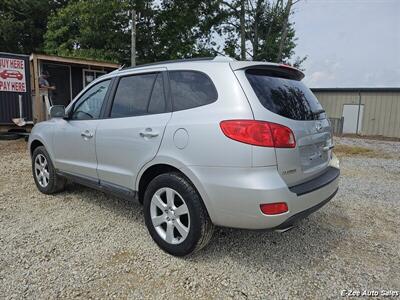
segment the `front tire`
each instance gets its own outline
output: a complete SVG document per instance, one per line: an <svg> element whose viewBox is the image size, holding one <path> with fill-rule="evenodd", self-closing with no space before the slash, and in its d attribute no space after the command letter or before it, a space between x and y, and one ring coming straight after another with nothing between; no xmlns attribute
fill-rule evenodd
<svg viewBox="0 0 400 300"><path fill-rule="evenodd" d="M66 180L56 174L56 171L53 165L49 155L44 146L39 146L33 151L32 158L32 171L35 183L40 192L47 194L53 194L64 190Z"/></svg>
<svg viewBox="0 0 400 300"><path fill-rule="evenodd" d="M199 194L189 181L179 173L166 173L155 177L149 184L144 195L144 213L146 225L152 238L162 250L175 256L185 256L199 250L205 246L211 239L214 227L209 217Z"/></svg>

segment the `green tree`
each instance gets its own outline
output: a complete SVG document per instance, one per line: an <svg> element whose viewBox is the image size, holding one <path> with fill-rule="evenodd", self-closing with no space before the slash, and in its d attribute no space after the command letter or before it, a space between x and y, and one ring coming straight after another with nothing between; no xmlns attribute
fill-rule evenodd
<svg viewBox="0 0 400 300"><path fill-rule="evenodd" d="M162 0L155 19L156 27L154 48L155 47L154 59L157 60L186 58L215 55L214 45L216 44L212 41L212 30L219 22L222 17L218 14L220 2L219 0L207 0L203 1L189 0Z"/></svg>
<svg viewBox="0 0 400 300"><path fill-rule="evenodd" d="M46 30L47 22L47 18L50 13L65 5L66 1L36 0L2 0L0 3L0 51L18 53L29 54L33 52L40 52L43 48L43 37Z"/></svg>
<svg viewBox="0 0 400 300"><path fill-rule="evenodd" d="M45 35L45 51L50 54L65 56L95 59L120 62L124 60L128 55L129 51L128 14L125 10L125 3L117 0L78 0L71 1L64 7L52 14L49 18L48 29Z"/></svg>
<svg viewBox="0 0 400 300"><path fill-rule="evenodd" d="M225 36L224 51L229 55L240 59L261 60L276 62L290 63L296 66L300 66L305 59L297 57L293 62L294 50L296 43L294 24L289 18L292 13L293 5L299 1L286 0L235 0L233 1L221 1L224 19L219 28L219 33L223 36Z"/></svg>
<svg viewBox="0 0 400 300"><path fill-rule="evenodd" d="M130 10L135 9L137 13L136 55L138 64L162 60L209 55L214 54L213 45L210 39L211 29L215 24L218 17L215 11L219 9L219 0L198 1L192 0L164 0L157 4L153 1L91 0L76 0L70 2L67 6L52 14L49 19L47 31L45 37L45 49L47 53L59 55L106 60L129 64L130 58Z"/></svg>

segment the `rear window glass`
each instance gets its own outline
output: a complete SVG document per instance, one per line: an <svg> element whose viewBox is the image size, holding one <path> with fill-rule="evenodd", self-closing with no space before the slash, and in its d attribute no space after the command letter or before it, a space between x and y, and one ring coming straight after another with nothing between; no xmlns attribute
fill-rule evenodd
<svg viewBox="0 0 400 300"><path fill-rule="evenodd" d="M203 73L195 71L170 71L169 74L174 111L188 109L212 103L216 101L218 97L218 95L214 85L209 77Z"/></svg>
<svg viewBox="0 0 400 300"><path fill-rule="evenodd" d="M320 104L310 89L305 86L301 81L271 76L270 75L267 70L252 69L246 71L246 76L258 98L262 105L270 111L285 117L296 120L312 120L324 118L326 117Z"/></svg>

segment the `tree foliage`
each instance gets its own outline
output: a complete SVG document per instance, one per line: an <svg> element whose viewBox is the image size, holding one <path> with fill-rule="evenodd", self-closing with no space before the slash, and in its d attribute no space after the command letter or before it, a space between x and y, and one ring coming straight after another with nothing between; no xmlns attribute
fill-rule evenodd
<svg viewBox="0 0 400 300"><path fill-rule="evenodd" d="M162 60L194 57L199 56L212 56L218 53L241 59L287 62L293 61L296 42L294 25L289 18L292 13L293 0L133 0L3 0L0 6L0 51L27 53L44 51L50 54L110 61L126 64L130 62L131 19L130 10L135 9L137 13L136 55L138 64ZM302 60L298 58L294 65L300 65Z"/></svg>
<svg viewBox="0 0 400 300"><path fill-rule="evenodd" d="M95 58L100 60L115 61L122 61L128 53L129 49L128 21L129 19L128 12L119 0L105 0L83 1L70 1L67 6L58 10L50 16L48 24L48 29L45 35L45 52L62 56L68 56L86 58Z"/></svg>
<svg viewBox="0 0 400 300"><path fill-rule="evenodd" d="M224 51L233 57L244 60L247 59L289 63L295 54L294 49L296 46L294 23L289 21L289 17L292 13L292 6L297 2L278 0L273 1L265 0L236 0L232 1L222 1L222 7L224 15L224 19L219 29L219 33L226 37L224 45ZM299 66L306 58L297 58L292 64ZM240 17L243 12L244 18L244 22L242 22ZM239 40L244 39L244 46Z"/></svg>
<svg viewBox="0 0 400 300"><path fill-rule="evenodd" d="M0 51L18 53L29 53L42 51L44 41L43 37L46 31L47 18L50 13L64 6L66 1L44 0L0 0Z"/></svg>

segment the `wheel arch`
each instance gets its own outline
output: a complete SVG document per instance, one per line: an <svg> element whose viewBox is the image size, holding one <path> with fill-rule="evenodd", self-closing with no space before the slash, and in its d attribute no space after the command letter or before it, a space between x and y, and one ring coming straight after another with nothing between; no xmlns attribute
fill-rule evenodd
<svg viewBox="0 0 400 300"><path fill-rule="evenodd" d="M143 197L147 186L153 178L161 174L171 172L176 172L183 175L193 186L200 195L204 206L211 220L213 221L212 207L207 194L203 186L200 181L190 169L186 167L181 163L176 161L166 160L158 160L150 163L143 167L137 177L136 184L136 190L138 193L138 201L143 204Z"/></svg>
<svg viewBox="0 0 400 300"><path fill-rule="evenodd" d="M46 148L43 142L38 139L34 139L30 144L29 149L31 157L32 156L34 151L37 147L44 146Z"/></svg>

